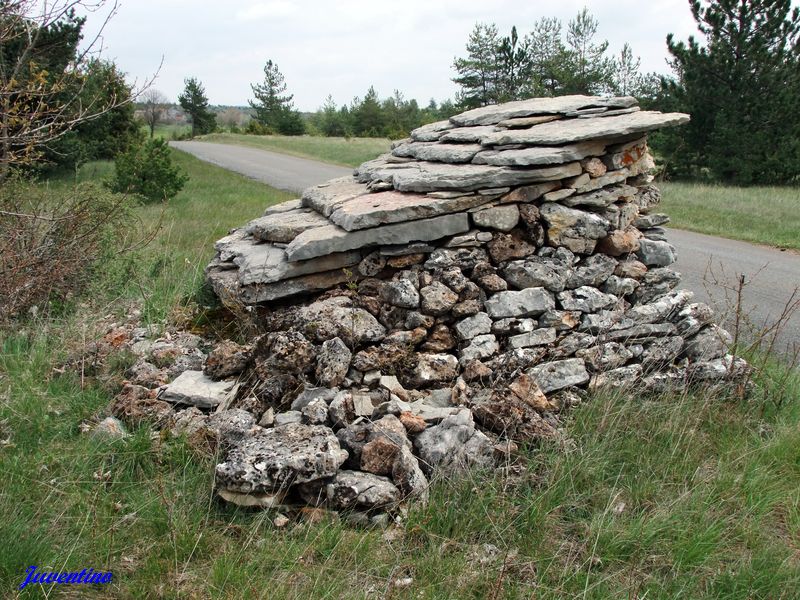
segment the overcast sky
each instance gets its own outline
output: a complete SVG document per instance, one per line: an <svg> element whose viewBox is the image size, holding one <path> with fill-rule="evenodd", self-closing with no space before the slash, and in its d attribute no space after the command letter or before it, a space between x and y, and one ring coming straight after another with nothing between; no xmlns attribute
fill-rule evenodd
<svg viewBox="0 0 800 600"><path fill-rule="evenodd" d="M668 72L665 38L670 31L682 40L697 31L686 0L561 0L552 3L539 0L307 0L303 2L284 0L121 0L119 11L104 31L105 56L115 60L132 79L142 80L156 70L163 56L163 65L154 87L175 101L186 76L197 76L204 84L211 104L244 105L251 96L250 83L262 80L264 64L269 57L280 66L299 110L316 110L331 93L338 104L345 103L374 85L381 97L389 96L395 88L424 105L432 97L440 100L454 96L457 87L451 82L453 58L463 55L467 37L476 22L495 22L504 36L516 25L521 37L542 16L556 16L565 23L585 5L600 22L599 37L610 42L610 51L617 54L626 40L641 58L643 71ZM101 15L89 15L87 34L100 25Z"/></svg>

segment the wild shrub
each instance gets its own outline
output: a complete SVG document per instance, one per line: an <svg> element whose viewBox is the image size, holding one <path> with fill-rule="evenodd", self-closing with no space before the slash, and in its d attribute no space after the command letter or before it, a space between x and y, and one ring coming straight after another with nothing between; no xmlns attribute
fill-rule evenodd
<svg viewBox="0 0 800 600"><path fill-rule="evenodd" d="M136 194L148 203L164 201L174 197L183 187L189 177L177 166L173 164L168 144L162 139L149 139L144 144L134 147L118 156L115 162L115 174L107 185L113 192Z"/></svg>
<svg viewBox="0 0 800 600"><path fill-rule="evenodd" d="M130 247L133 227L132 200L128 197L112 193L94 184L80 184L69 188L51 187L19 179L9 179L0 186L0 324L34 307L44 308L52 302L62 302L76 296L90 281L91 273L97 265Z"/></svg>

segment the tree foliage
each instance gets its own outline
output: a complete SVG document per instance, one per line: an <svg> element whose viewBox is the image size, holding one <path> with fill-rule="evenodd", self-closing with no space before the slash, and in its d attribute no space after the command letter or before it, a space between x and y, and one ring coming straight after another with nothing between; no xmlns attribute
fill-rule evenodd
<svg viewBox="0 0 800 600"><path fill-rule="evenodd" d="M132 102L131 90L113 64L90 58L102 30L91 39L83 39L84 18L77 16L77 9L88 7L80 0L55 0L45 3L29 0L2 0L0 4L0 180L4 179L13 167L31 165L43 159L74 161L112 151L119 140L109 139L99 140L101 133L117 127L121 128L121 139L127 139L126 133L133 113L124 107ZM66 143L57 146L68 133L79 130L81 140L94 136L84 144ZM105 3L101 0L90 3L95 11ZM105 124L99 121L107 117Z"/></svg>
<svg viewBox="0 0 800 600"><path fill-rule="evenodd" d="M250 85L256 100L250 100L249 104L255 110L255 120L259 123L269 132L285 135L301 135L305 132L304 124L300 115L293 107L293 95L286 94L287 88L284 77L277 64L269 59L264 68L264 82Z"/></svg>
<svg viewBox="0 0 800 600"><path fill-rule="evenodd" d="M213 132L216 126L216 118L214 113L210 110L208 99L202 84L196 77L189 77L184 80L185 87L183 92L179 96L179 103L183 110L190 116L192 127L191 136L201 135Z"/></svg>
<svg viewBox="0 0 800 600"><path fill-rule="evenodd" d="M116 158L114 175L107 186L114 192L138 195L147 202L165 201L175 196L182 189L188 178L178 166L173 164L168 144L163 139L153 138L138 146L134 147Z"/></svg>
<svg viewBox="0 0 800 600"><path fill-rule="evenodd" d="M455 58L453 65L456 75L452 80L461 87L456 97L460 109L468 109L491 104L540 96L555 96L567 94L596 94L619 93L620 84L627 94L648 98L655 94L654 76L639 74L639 62L627 43L623 49L618 60L608 56L608 42L598 38L599 22L584 8L564 27L558 18L543 17L536 22L530 32L520 38L516 26L512 27L509 36L501 36L495 24L477 23L470 34L466 46L466 56ZM621 80L619 72L620 67L626 70Z"/></svg>
<svg viewBox="0 0 800 600"><path fill-rule="evenodd" d="M675 77L664 80L659 108L684 111L693 115L690 125L662 134L660 150L668 157L668 166L674 174L681 176L709 175L723 181L743 184L796 182L800 174L800 113L797 100L800 95L800 10L791 7L791 0L715 0L711 2L690 1L690 8L703 40L690 35L686 42L677 40L670 34L667 41Z"/></svg>
<svg viewBox="0 0 800 600"><path fill-rule="evenodd" d="M375 88L371 85L363 98L355 97L349 105L338 107L332 96L328 96L323 106L311 117L309 125L312 131L327 136L387 137L393 139L399 139L405 137L415 128L427 123L447 118L458 112L452 101L447 100L439 104L432 98L426 107L421 108L415 99L407 100L399 90L395 90L391 97L381 99Z"/></svg>

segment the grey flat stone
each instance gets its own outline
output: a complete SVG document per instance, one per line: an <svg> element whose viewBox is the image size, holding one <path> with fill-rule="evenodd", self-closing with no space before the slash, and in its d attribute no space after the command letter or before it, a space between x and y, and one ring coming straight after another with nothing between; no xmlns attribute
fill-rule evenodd
<svg viewBox="0 0 800 600"><path fill-rule="evenodd" d="M316 291L329 289L348 280L348 276L342 268L338 270L302 276L273 283L265 284L258 283L247 285L241 285L238 280L236 271L224 271L212 270L207 273L207 277L215 292L220 298L237 300L246 304L256 304Z"/></svg>
<svg viewBox="0 0 800 600"><path fill-rule="evenodd" d="M451 142L465 144L463 143L479 142L483 136L498 131L494 126L489 125L487 126L468 127L454 128L444 133L440 139L440 142ZM479 146L478 150L482 149Z"/></svg>
<svg viewBox="0 0 800 600"><path fill-rule="evenodd" d="M536 147L502 151L486 150L476 154L472 160L473 164L486 164L500 166L528 166L561 164L589 157L602 156L605 151L605 143L596 139L576 144L554 147Z"/></svg>
<svg viewBox="0 0 800 600"><path fill-rule="evenodd" d="M578 114L577 117L582 119L591 118L599 118L620 115L638 112L641 110L639 106L636 106L625 109L617 109L607 110L603 112L594 114L585 114L587 113Z"/></svg>
<svg viewBox="0 0 800 600"><path fill-rule="evenodd" d="M439 139L443 133L455 127L455 125L448 120L444 120L424 125L411 131L411 138L417 141L435 141Z"/></svg>
<svg viewBox="0 0 800 600"><path fill-rule="evenodd" d="M689 122L689 116L682 113L662 113L654 111L641 111L634 113L597 119L574 119L542 124L525 130L510 130L489 134L482 139L482 144L487 146L511 144L540 145L557 145L574 143L578 141L620 137L632 134L645 132L665 127L681 125Z"/></svg>
<svg viewBox="0 0 800 600"><path fill-rule="evenodd" d="M560 115L540 115L542 116L523 117L507 119L498 123L496 127L515 128L527 128L532 126L557 120L564 118Z"/></svg>
<svg viewBox="0 0 800 600"><path fill-rule="evenodd" d="M468 195L442 199L420 194L414 194L391 191L386 191L358 197L343 203L329 216L332 222L348 231L360 230L387 224L398 223L465 211L471 208L487 203L491 199L478 195Z"/></svg>
<svg viewBox="0 0 800 600"><path fill-rule="evenodd" d="M470 191L480 189L523 185L529 183L557 180L578 175L582 172L580 163L576 162L557 166L526 170L486 165L453 165L442 163L419 162L416 169L407 169L392 173L392 180L396 190L424 192L453 189Z"/></svg>
<svg viewBox="0 0 800 600"><path fill-rule="evenodd" d="M583 360L575 358L571 359L540 364L526 371L528 375L534 378L539 385L540 388L545 394L569 387L583 385L589 382L590 377Z"/></svg>
<svg viewBox="0 0 800 600"><path fill-rule="evenodd" d="M300 276L339 269L357 264L361 259L361 253L356 251L337 253L321 256L312 260L293 262L289 262L285 251L269 244L252 244L242 250L232 261L239 267L239 280L242 285L257 283L271 283Z"/></svg>
<svg viewBox="0 0 800 600"><path fill-rule="evenodd" d="M414 221L349 232L335 225L311 229L297 236L286 249L287 256L290 261L305 260L333 253L347 251L375 245L403 244L414 241L431 241L470 230L468 215L463 212Z"/></svg>
<svg viewBox="0 0 800 600"><path fill-rule="evenodd" d="M302 208L302 201L299 199L293 199L269 206L264 210L263 215L265 216L287 212Z"/></svg>
<svg viewBox="0 0 800 600"><path fill-rule="evenodd" d="M637 104L636 98L630 97L604 98L578 95L550 98L536 98L483 107L467 111L449 118L451 122L459 126L466 126L495 124L508 119L541 115L552 115L561 114L585 108L599 107L620 108L628 108Z"/></svg>
<svg viewBox="0 0 800 600"><path fill-rule="evenodd" d="M520 291L510 291L498 292L486 301L484 305L487 312L492 318L521 317L541 314L556 307L554 297L543 288L530 288Z"/></svg>
<svg viewBox="0 0 800 600"><path fill-rule="evenodd" d="M245 232L258 240L270 242L290 243L301 231L328 224L327 219L313 210L309 209L297 209L289 211L273 213L253 220L245 227Z"/></svg>
<svg viewBox="0 0 800 600"><path fill-rule="evenodd" d="M556 340L556 328L541 328L533 331L509 337L508 342L508 347L513 349L553 344Z"/></svg>
<svg viewBox="0 0 800 600"><path fill-rule="evenodd" d="M215 381L208 377L201 371L189 371L184 372L159 393L159 399L176 404L185 404L195 406L199 408L214 408L229 398L231 394L235 393L235 380Z"/></svg>
<svg viewBox="0 0 800 600"><path fill-rule="evenodd" d="M560 203L570 207L581 206L600 208L604 208L617 201L624 201L629 202L635 197L636 189L632 186L622 184L602 188L591 192L574 195L560 200Z"/></svg>
<svg viewBox="0 0 800 600"><path fill-rule="evenodd" d="M396 157L389 154L384 154L375 159L363 163L354 170L354 177L357 182L361 183L365 183L373 181L382 181L391 182L392 174L400 170L417 167L417 162L411 159ZM403 161L399 163L396 161Z"/></svg>
<svg viewBox="0 0 800 600"><path fill-rule="evenodd" d="M508 204L485 209L478 211L472 213L472 220L476 226L507 232L514 228L519 221L519 210L517 204Z"/></svg>
<svg viewBox="0 0 800 600"><path fill-rule="evenodd" d="M413 157L423 161L429 161L451 163L469 163L482 148L479 144L450 144L438 143L429 145L417 144L413 144L409 145L409 152Z"/></svg>
<svg viewBox="0 0 800 600"><path fill-rule="evenodd" d="M308 188L303 192L302 203L304 207L312 208L323 216L328 217L342 203L362 195L369 193L366 184L356 182L352 177L347 176L342 178L334 179L322 184Z"/></svg>

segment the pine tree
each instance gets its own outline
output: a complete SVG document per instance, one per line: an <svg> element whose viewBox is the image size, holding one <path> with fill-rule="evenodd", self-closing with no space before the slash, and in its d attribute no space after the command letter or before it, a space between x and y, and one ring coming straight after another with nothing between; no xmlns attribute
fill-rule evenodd
<svg viewBox="0 0 800 600"><path fill-rule="evenodd" d="M711 2L690 2L691 11L706 44L691 36L687 42L676 42L672 34L666 38L676 78L664 82L663 107L687 111L692 115L691 124L666 136L664 150L669 154L673 170L679 174L695 174L704 167L716 178L735 183L784 183L797 178L800 171L800 115L797 109L797 99L800 92L800 62L798 58L800 31L800 10L791 8L791 0L715 0Z"/></svg>
<svg viewBox="0 0 800 600"><path fill-rule="evenodd" d="M562 40L562 23L556 18L541 18L535 25L533 30L528 36L527 45L530 53L531 75L528 90L531 96L554 96L559 94L564 86L568 67L567 63L568 55L567 51Z"/></svg>
<svg viewBox="0 0 800 600"><path fill-rule="evenodd" d="M207 96L206 98L204 87L198 79L193 76L184 80L185 86L184 90L179 96L179 102L183 110L190 116L192 127L191 136L201 135L213 132L216 126L216 118L213 112L210 111Z"/></svg>
<svg viewBox="0 0 800 600"><path fill-rule="evenodd" d="M294 95L286 94L287 86L283 75L276 64L272 60L268 60L264 68L264 79L262 83L251 84L251 89L256 99L248 102L255 111L255 118L258 122L269 130L286 135L301 135L304 131L303 122L298 112L294 110L292 102Z"/></svg>
<svg viewBox="0 0 800 600"><path fill-rule="evenodd" d="M613 68L611 61L604 55L609 45L607 41L595 43L599 23L585 8L568 23L567 32L567 45L569 50L568 69L567 93L594 95L607 92L610 88Z"/></svg>
<svg viewBox="0 0 800 600"><path fill-rule="evenodd" d="M384 130L385 122L384 113L376 91L372 85L369 89L362 102L355 97L351 111L354 122L354 132L357 136L374 137L380 136Z"/></svg>
<svg viewBox="0 0 800 600"><path fill-rule="evenodd" d="M492 24L477 23L470 34L469 39L466 45L467 57L454 59L453 67L459 75L452 80L462 88L458 96L458 103L465 108L473 108L483 106L497 102L498 66L499 59L498 55L499 37L496 25Z"/></svg>
<svg viewBox="0 0 800 600"><path fill-rule="evenodd" d="M629 44L625 43L620 53L614 62L613 84L614 92L620 95L636 95L640 85L640 77L639 73L641 61L639 57L634 57L633 52Z"/></svg>
<svg viewBox="0 0 800 600"><path fill-rule="evenodd" d="M496 100L502 102L529 97L529 85L531 74L531 60L528 46L529 42L527 38L520 42L516 27L513 26L510 35L502 38L497 48L498 66Z"/></svg>

